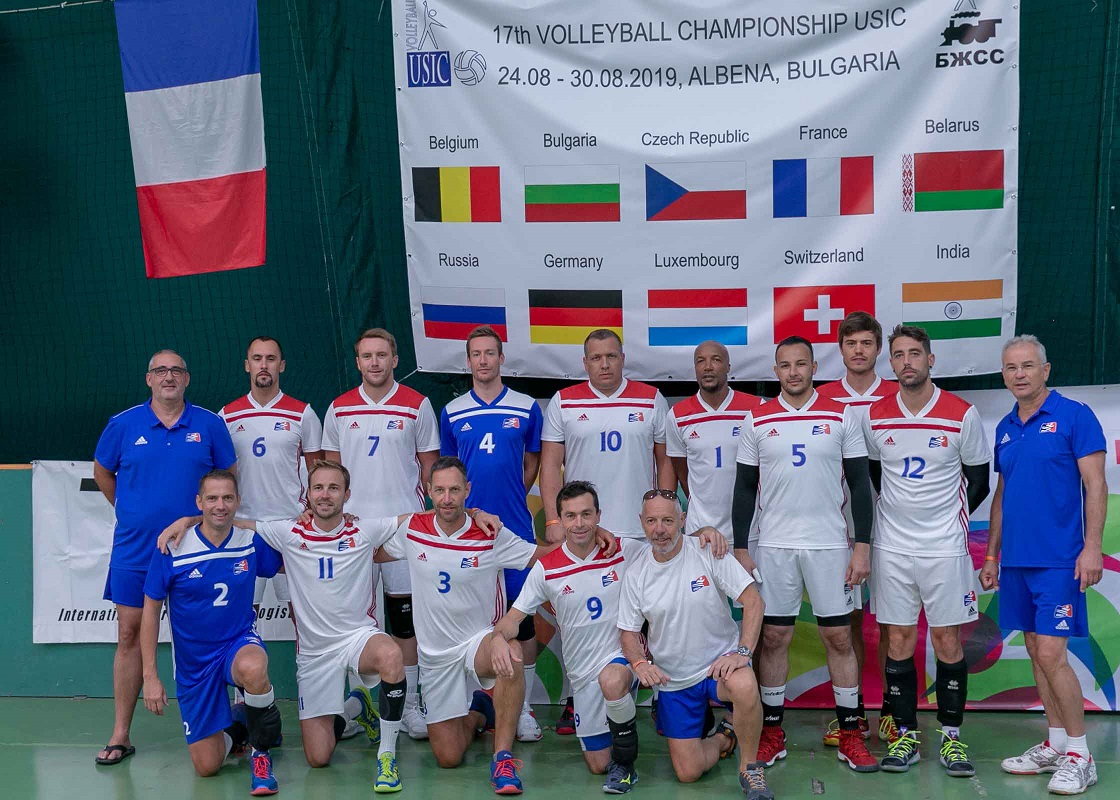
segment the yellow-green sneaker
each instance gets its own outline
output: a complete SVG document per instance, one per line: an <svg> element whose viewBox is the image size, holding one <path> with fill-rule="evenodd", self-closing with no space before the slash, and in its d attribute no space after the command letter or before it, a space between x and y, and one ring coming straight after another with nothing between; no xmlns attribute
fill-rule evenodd
<svg viewBox="0 0 1120 800"><path fill-rule="evenodd" d="M381 738L379 712L368 689L362 685L351 691L349 696L358 699L361 705L361 713L353 719L363 728L372 747L379 747Z"/></svg>
<svg viewBox="0 0 1120 800"><path fill-rule="evenodd" d="M382 753L378 758L378 769L373 786L375 793L393 793L400 792L402 788L396 759L393 753Z"/></svg>

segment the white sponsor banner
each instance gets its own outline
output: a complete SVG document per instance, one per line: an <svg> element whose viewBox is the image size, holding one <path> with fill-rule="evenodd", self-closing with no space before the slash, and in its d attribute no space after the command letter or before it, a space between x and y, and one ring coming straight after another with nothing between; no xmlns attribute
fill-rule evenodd
<svg viewBox="0 0 1120 800"><path fill-rule="evenodd" d="M1019 9L1011 0L937 0L891 7L847 0L682 2L557 0L515 5L501 0L392 0L404 216L413 330L420 370L463 372L463 339L476 324L492 324L506 340L506 374L554 377L579 375L583 337L594 328L611 328L623 336L629 373L641 379L689 379L692 346L709 338L729 345L735 379L770 379L774 343L792 334L831 344L845 312L873 312L888 328L898 322L921 323L935 339L942 376L992 372L1002 340L1013 332L1016 305ZM839 378L843 367L835 348L822 348L820 378Z"/></svg>
<svg viewBox="0 0 1120 800"><path fill-rule="evenodd" d="M33 463L32 481L34 598L33 613L33 643L117 642L117 620L114 604L103 599L115 521L113 510L93 482L93 462L39 461ZM294 640L294 628L288 617L288 608L277 601L269 581L258 614L258 630L266 641ZM161 641L170 641L166 606L161 626Z"/></svg>

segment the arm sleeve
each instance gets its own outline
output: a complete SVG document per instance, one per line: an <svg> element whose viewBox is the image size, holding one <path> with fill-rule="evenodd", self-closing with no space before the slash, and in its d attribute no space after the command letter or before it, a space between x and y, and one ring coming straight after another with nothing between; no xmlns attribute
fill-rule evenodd
<svg viewBox="0 0 1120 800"><path fill-rule="evenodd" d="M854 531L854 540L859 543L870 543L871 532L874 516L874 505L869 477L868 458L864 456L854 458L844 457L843 464L845 479L849 488Z"/></svg>
<svg viewBox="0 0 1120 800"><path fill-rule="evenodd" d="M725 595L732 599L737 599L748 586L754 582L752 577L736 558L727 557L718 559L711 555L710 550L704 549L701 556L708 562L708 568L713 576L718 587Z"/></svg>
<svg viewBox="0 0 1120 800"><path fill-rule="evenodd" d="M655 393L654 404L654 443L664 444L666 441L666 428L669 411L667 402L659 390Z"/></svg>
<svg viewBox="0 0 1120 800"><path fill-rule="evenodd" d="M531 615L548 599L545 593L545 585L543 565L538 562L531 569L522 587L518 596L513 603L513 607L525 614Z"/></svg>
<svg viewBox="0 0 1120 800"><path fill-rule="evenodd" d="M528 542L503 527L495 538L494 550L500 565L505 568L516 569L525 569L536 554L536 545Z"/></svg>
<svg viewBox="0 0 1120 800"><path fill-rule="evenodd" d="M321 422L311 406L307 405L304 410L301 422L301 445L304 453L316 452L323 449L323 428Z"/></svg>
<svg viewBox="0 0 1120 800"><path fill-rule="evenodd" d="M440 452L442 456L453 456L457 455L457 444L452 426L451 425L448 413L446 408L441 410L440 421Z"/></svg>
<svg viewBox="0 0 1120 800"><path fill-rule="evenodd" d="M222 418L214 414L210 419L212 461L215 467L222 469L228 469L236 463L237 459L236 453L232 439L228 429Z"/></svg>
<svg viewBox="0 0 1120 800"><path fill-rule="evenodd" d="M973 513L981 504L990 492L990 467L989 463L974 465L964 464L962 469L966 482L966 490L969 514Z"/></svg>
<svg viewBox="0 0 1120 800"><path fill-rule="evenodd" d="M167 598L170 586L170 572L169 568L172 556L161 553L158 548L153 547L153 555L144 584L144 594L154 600L161 601Z"/></svg>
<svg viewBox="0 0 1120 800"><path fill-rule="evenodd" d="M258 577L270 578L276 575L283 563L282 556L265 541L258 533L254 538L254 542L256 561L256 573Z"/></svg>
<svg viewBox="0 0 1120 800"><path fill-rule="evenodd" d="M961 463L965 465L987 465L991 460L991 455L981 419L975 407L971 405L965 413L962 422L960 452Z"/></svg>
<svg viewBox="0 0 1120 800"><path fill-rule="evenodd" d="M416 440L416 452L440 451L439 428L430 402L426 397L421 403L418 412Z"/></svg>
<svg viewBox="0 0 1120 800"><path fill-rule="evenodd" d="M737 549L747 549L751 527L755 513L760 479L760 471L757 465L737 463L736 479L732 502L733 545Z"/></svg>
<svg viewBox="0 0 1120 800"><path fill-rule="evenodd" d="M111 472L115 473L119 470L121 458L121 431L123 426L114 418L110 420L100 437L96 447L94 457L96 461Z"/></svg>
<svg viewBox="0 0 1120 800"><path fill-rule="evenodd" d="M628 571L626 575L623 577L619 600L617 625L620 629L635 632L639 632L644 627L645 620L640 607L638 588L633 571Z"/></svg>
<svg viewBox="0 0 1120 800"><path fill-rule="evenodd" d="M873 488L877 494L881 494L882 480L882 465L879 459L869 459L868 466L869 477Z"/></svg>
<svg viewBox="0 0 1120 800"><path fill-rule="evenodd" d="M340 441L338 430L338 421L333 402L328 408L325 414L324 419L322 441L322 449L337 452L341 452Z"/></svg>
<svg viewBox="0 0 1120 800"><path fill-rule="evenodd" d="M558 391L552 398L544 415L544 423L541 435L542 441L564 443L563 420L560 395Z"/></svg>
<svg viewBox="0 0 1120 800"><path fill-rule="evenodd" d="M1081 404L1073 424L1070 441L1074 456L1078 459L1096 452L1108 450L1101 424L1092 410L1086 404Z"/></svg>
<svg viewBox="0 0 1120 800"><path fill-rule="evenodd" d="M676 418L674 413L670 411L666 419L665 430L666 432L665 436L666 452L669 457L687 457L687 451L679 428L676 422Z"/></svg>
<svg viewBox="0 0 1120 800"><path fill-rule="evenodd" d="M544 416L539 403L534 402L529 410L529 417L528 428L525 438L525 448L527 452L534 453L539 453L541 449L542 432L544 421Z"/></svg>

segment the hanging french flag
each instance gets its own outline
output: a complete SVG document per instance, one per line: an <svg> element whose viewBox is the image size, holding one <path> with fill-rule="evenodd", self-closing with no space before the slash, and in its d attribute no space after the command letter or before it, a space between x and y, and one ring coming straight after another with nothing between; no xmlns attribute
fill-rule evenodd
<svg viewBox="0 0 1120 800"><path fill-rule="evenodd" d="M265 150L256 0L116 0L115 9L147 277L164 278L259 266L265 262Z"/></svg>

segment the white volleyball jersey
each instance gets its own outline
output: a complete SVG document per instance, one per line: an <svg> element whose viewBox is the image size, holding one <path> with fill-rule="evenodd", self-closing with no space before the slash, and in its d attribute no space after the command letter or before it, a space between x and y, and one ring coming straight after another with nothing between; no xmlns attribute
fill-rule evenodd
<svg viewBox="0 0 1120 800"><path fill-rule="evenodd" d="M564 481L579 480L592 482L599 495L602 512L601 525L619 537L644 538L639 519L643 493L656 487L656 473L653 449L655 443L664 444L668 406L660 392L650 385L624 379L619 388L612 396L603 395L586 382L563 389L552 398L546 411L542 441L562 443L565 447Z"/></svg>
<svg viewBox="0 0 1120 800"><path fill-rule="evenodd" d="M624 578L619 608L618 628L636 633L641 630L645 621L649 621L648 646L654 663L666 673L671 682L662 689L673 691L688 688L704 679L708 669L717 658L738 648L739 629L731 614L727 598L737 598L754 581L734 557L717 559L694 538L682 535L683 545L677 555L665 563L657 562L650 547L630 565Z"/></svg>
<svg viewBox="0 0 1120 800"><path fill-rule="evenodd" d="M621 581L629 564L633 563L649 546L644 540L619 539L619 552L608 558L600 548L584 560L573 555L565 544L545 556L533 566L514 605L519 611L532 615L545 602L551 602L562 638L563 664L574 688L578 689L597 679L599 671L611 660L622 655L618 633L618 609Z"/></svg>
<svg viewBox="0 0 1120 800"><path fill-rule="evenodd" d="M968 554L967 537L969 526L966 489L962 465L980 465L990 463L991 457L979 412L964 399L935 387L932 398L918 414L911 414L902 401L901 394L878 401L870 407L870 416L863 423L870 458L882 462L881 494L877 505L874 538L876 548L907 555L954 556Z"/></svg>
<svg viewBox="0 0 1120 800"><path fill-rule="evenodd" d="M429 400L411 388L396 383L380 403L374 403L360 386L337 398L328 409L324 419L323 450L339 452L341 461L351 473L351 498L347 503L347 511L362 517L380 517L424 510L424 496L417 453L439 450L438 426Z"/></svg>
<svg viewBox="0 0 1120 800"><path fill-rule="evenodd" d="M319 655L334 650L362 628L376 625L373 574L373 560L376 549L394 534L397 528L396 517L378 519L369 518L350 525L344 521L330 531L321 531L312 523L304 525L292 520L257 523L257 531L266 542L282 554L295 615L298 653L309 655Z"/></svg>
<svg viewBox="0 0 1120 800"><path fill-rule="evenodd" d="M445 534L439 528L434 514L411 515L383 547L390 557L407 561L412 584L413 616L419 652L428 663L437 662L442 654L454 650L480 632L490 627L506 612L506 601L498 583L502 569L524 570L535 555L536 547L503 527L493 539L468 517L461 528L452 534Z"/></svg>
<svg viewBox="0 0 1120 800"><path fill-rule="evenodd" d="M759 505L759 545L799 549L834 549L847 547L847 527L843 510L843 459L867 456L860 425L852 410L815 392L801 409L792 408L781 395L750 412L740 443L736 461L760 468Z"/></svg>
<svg viewBox="0 0 1120 800"><path fill-rule="evenodd" d="M227 404L219 413L228 428L237 456L237 474L241 497L240 516L247 519L276 520L298 517L306 507L307 471L303 455L319 451L322 446L322 425L310 405L281 392L267 404L261 405L249 394Z"/></svg>
<svg viewBox="0 0 1120 800"><path fill-rule="evenodd" d="M708 407L699 393L674 405L666 424L666 450L669 457L687 458L689 498L685 532L691 534L705 526L712 526L732 542L731 511L736 472L736 456L746 414L764 402L760 397L732 390L718 408Z"/></svg>

